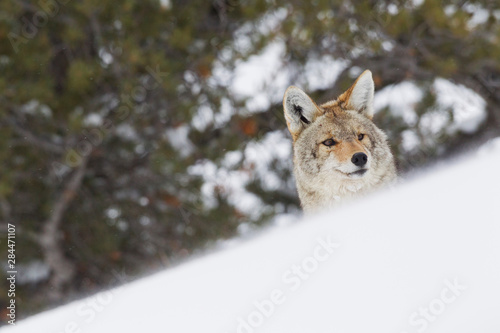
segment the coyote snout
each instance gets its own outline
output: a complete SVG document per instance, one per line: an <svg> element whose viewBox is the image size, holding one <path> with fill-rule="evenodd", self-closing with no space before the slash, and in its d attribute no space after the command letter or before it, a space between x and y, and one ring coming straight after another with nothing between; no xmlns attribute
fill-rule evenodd
<svg viewBox="0 0 500 333"><path fill-rule="evenodd" d="M374 84L370 71L365 71L347 91L334 100L318 106L308 95L298 88L290 86L285 93L283 104L288 128L293 138L294 152L294 169L299 197L303 208L310 211L333 204L340 199L360 194L392 181L396 178L394 160L386 139L386 135L372 123L373 111Z"/></svg>
<svg viewBox="0 0 500 333"><path fill-rule="evenodd" d="M368 159L368 156L364 153L356 153L352 156L351 161L355 166L362 167L367 163Z"/></svg>

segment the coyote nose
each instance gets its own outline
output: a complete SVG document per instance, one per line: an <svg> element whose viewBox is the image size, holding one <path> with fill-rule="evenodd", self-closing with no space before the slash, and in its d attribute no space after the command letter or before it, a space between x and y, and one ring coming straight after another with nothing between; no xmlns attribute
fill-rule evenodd
<svg viewBox="0 0 500 333"><path fill-rule="evenodd" d="M360 167L364 166L367 162L368 158L366 154L364 153L355 153L352 157L351 159L352 163L359 167Z"/></svg>

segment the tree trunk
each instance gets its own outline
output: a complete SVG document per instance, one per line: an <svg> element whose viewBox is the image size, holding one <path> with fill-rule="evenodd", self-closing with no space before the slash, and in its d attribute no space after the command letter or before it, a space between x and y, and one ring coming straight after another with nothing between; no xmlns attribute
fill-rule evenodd
<svg viewBox="0 0 500 333"><path fill-rule="evenodd" d="M75 274L75 267L73 263L65 257L60 228L65 211L75 196L76 192L80 186L85 173L88 157L84 157L79 165L72 175L58 200L54 203L52 213L45 222L38 240L46 263L48 264L51 270L51 275L49 283L48 298L53 301L60 300L63 295L62 293L65 286L71 281Z"/></svg>

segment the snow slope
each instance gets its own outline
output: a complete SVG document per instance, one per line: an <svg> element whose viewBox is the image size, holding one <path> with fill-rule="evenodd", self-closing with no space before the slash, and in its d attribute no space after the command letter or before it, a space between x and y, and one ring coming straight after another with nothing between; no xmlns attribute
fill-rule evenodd
<svg viewBox="0 0 500 333"><path fill-rule="evenodd" d="M498 139L477 152L459 160L450 161L432 172L410 181L394 190L379 193L346 207L319 215L304 218L302 222L286 227L269 229L259 236L226 249L129 284L122 288L103 293L21 321L16 326L0 329L1 333L64 332L120 333L137 332L211 332L218 333L241 332L331 333L344 332L408 332L500 332L500 218L498 212L500 197L500 140Z"/></svg>

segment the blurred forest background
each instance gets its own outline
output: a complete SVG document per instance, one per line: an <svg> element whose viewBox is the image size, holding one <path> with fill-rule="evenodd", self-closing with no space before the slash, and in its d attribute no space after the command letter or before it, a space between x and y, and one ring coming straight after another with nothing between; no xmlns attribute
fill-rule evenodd
<svg viewBox="0 0 500 333"><path fill-rule="evenodd" d="M363 69L371 69L376 85L376 123L387 132L402 174L446 157L500 134L500 3L496 1L403 1L147 0L102 1L88 0L3 0L0 9L0 255L7 258L6 231L7 222L17 226L18 316L23 317L169 266L221 240L243 234L267 223L277 223L279 216L300 214L291 168L291 143L282 114L281 99L288 84L299 85L319 102L325 102L343 92ZM7 294L1 292L0 309L7 307ZM6 281L4 265L0 277Z"/></svg>

